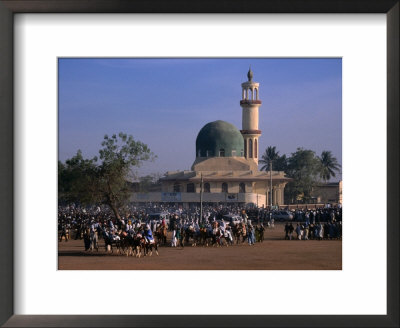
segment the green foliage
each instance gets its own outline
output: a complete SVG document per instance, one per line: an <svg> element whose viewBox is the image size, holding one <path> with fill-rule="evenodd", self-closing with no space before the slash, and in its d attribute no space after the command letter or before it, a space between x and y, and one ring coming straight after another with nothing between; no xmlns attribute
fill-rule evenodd
<svg viewBox="0 0 400 328"><path fill-rule="evenodd" d="M308 201L311 196L311 191L322 179L325 183L336 176L335 172L340 172L341 167L337 160L330 151L323 151L320 158L311 150L307 150L299 147L296 152L292 153L288 158L284 155L280 156L275 146L269 146L265 151L258 163L262 165L261 170L270 170L270 163L272 160L272 170L277 171L284 171L288 177L292 178L292 181L287 184L285 190L285 194L286 202L294 203L298 200Z"/></svg>
<svg viewBox="0 0 400 328"><path fill-rule="evenodd" d="M92 197L86 190L92 190L96 187L94 182L98 174L98 168L96 165L97 158L95 157L89 160L83 158L81 150L78 150L76 155L70 159L66 160L65 164L58 161L58 187L59 199L60 201L85 203L90 201Z"/></svg>
<svg viewBox="0 0 400 328"><path fill-rule="evenodd" d="M288 159L288 164L286 174L294 180L288 183L285 189L286 194L292 203L301 196L307 202L311 196L311 192L313 188L318 182L320 171L320 162L316 156L314 151L301 148L298 148L296 152L291 154L291 155Z"/></svg>
<svg viewBox="0 0 400 328"><path fill-rule="evenodd" d="M139 178L138 191L146 193L147 192L153 191L156 189L160 189L161 187L159 184L160 175L157 174L153 175L148 175Z"/></svg>
<svg viewBox="0 0 400 328"><path fill-rule="evenodd" d="M284 155L280 156L278 151L276 151L276 146L269 146L265 151L262 157L259 161L259 163L263 165L260 170L270 171L270 163L272 160L272 170L279 171L286 171L287 167L287 160L286 155Z"/></svg>
<svg viewBox="0 0 400 328"><path fill-rule="evenodd" d="M320 177L325 183L331 179L331 177L335 177L336 176L335 172L340 172L341 165L338 163L336 158L332 155L331 151L324 151L321 153L321 157L318 157L318 158L320 162Z"/></svg>
<svg viewBox="0 0 400 328"><path fill-rule="evenodd" d="M145 144L139 141L135 141L133 137L123 133L119 133L119 135L105 136L99 151L99 158L95 157L92 159L84 159L80 150L77 153L73 158L67 160L64 164L59 161L59 201L71 201L90 204L95 203L109 205L114 212L115 216L119 218L118 208L124 205L131 195L131 189L128 181L132 172L132 168L138 167L145 161L152 160L156 157Z"/></svg>

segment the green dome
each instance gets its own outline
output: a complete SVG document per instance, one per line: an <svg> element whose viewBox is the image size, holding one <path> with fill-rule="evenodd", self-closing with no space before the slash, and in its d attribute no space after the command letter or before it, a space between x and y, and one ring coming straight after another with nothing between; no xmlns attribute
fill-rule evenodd
<svg viewBox="0 0 400 328"><path fill-rule="evenodd" d="M219 120L206 124L200 131L196 139L196 157L216 157L220 156L226 157L243 156L244 140L242 135L237 128L233 125L224 121Z"/></svg>

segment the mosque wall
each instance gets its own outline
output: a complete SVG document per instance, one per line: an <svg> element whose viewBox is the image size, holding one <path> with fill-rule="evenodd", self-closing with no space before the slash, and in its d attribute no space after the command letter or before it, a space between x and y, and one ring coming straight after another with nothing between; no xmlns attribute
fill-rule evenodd
<svg viewBox="0 0 400 328"><path fill-rule="evenodd" d="M184 192L178 193L166 193L169 195L165 195L165 193L159 192L150 192L148 193L136 193L132 194L131 201L135 203L162 202L171 202L187 204L190 203L200 203L200 193L188 193ZM266 195L257 194L253 193L220 193L203 193L203 202L206 203L245 203L243 204L253 203L259 206L259 207L266 206Z"/></svg>

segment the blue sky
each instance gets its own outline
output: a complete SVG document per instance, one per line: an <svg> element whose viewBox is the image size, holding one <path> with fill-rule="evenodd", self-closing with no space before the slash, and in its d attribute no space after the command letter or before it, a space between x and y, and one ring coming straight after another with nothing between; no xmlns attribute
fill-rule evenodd
<svg viewBox="0 0 400 328"><path fill-rule="evenodd" d="M195 140L200 129L209 121L226 120L241 130L241 83L247 80L246 75L250 64L254 73L253 80L260 83L260 99L264 102L260 108L260 128L262 135L259 140L260 154L269 146L276 146L280 153L289 155L299 147L314 150L318 156L324 150L330 150L341 165L342 159L342 70L341 59L278 59L256 58L226 59L139 59L133 58L95 59L61 58L59 62L59 159L63 161L75 155L77 150L81 149L85 157L97 156L104 134L123 132L133 135L135 139L146 143L157 156L155 162L145 164L138 170L138 174L164 173L169 170L189 170L195 158Z"/></svg>

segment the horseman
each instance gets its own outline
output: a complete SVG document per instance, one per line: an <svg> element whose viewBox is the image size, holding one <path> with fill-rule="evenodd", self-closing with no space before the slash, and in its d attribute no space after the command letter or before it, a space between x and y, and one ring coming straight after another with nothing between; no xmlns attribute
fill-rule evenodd
<svg viewBox="0 0 400 328"><path fill-rule="evenodd" d="M230 226L227 226L224 232L224 237L228 240L230 244L233 244L233 239Z"/></svg>
<svg viewBox="0 0 400 328"><path fill-rule="evenodd" d="M127 224L125 226L125 230L128 234L133 228L131 221L132 220L128 220Z"/></svg>
<svg viewBox="0 0 400 328"><path fill-rule="evenodd" d="M152 232L149 225L146 225L144 232L144 237L145 237L147 242L150 243L154 243L153 233Z"/></svg>
<svg viewBox="0 0 400 328"><path fill-rule="evenodd" d="M113 222L110 218L108 224L108 226L110 231L113 232L115 229Z"/></svg>
<svg viewBox="0 0 400 328"><path fill-rule="evenodd" d="M176 247L177 245L177 230L179 229L175 228L172 230L172 234L171 247Z"/></svg>
<svg viewBox="0 0 400 328"><path fill-rule="evenodd" d="M225 232L226 228L226 223L222 218L221 222L221 226L220 226L223 233Z"/></svg>

